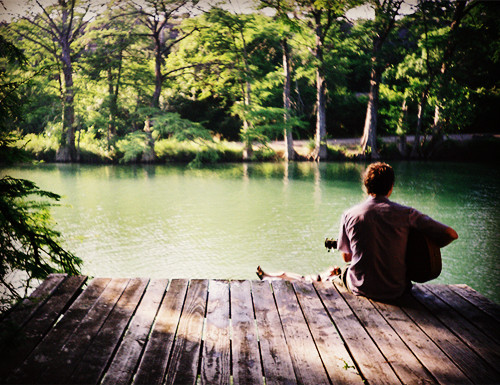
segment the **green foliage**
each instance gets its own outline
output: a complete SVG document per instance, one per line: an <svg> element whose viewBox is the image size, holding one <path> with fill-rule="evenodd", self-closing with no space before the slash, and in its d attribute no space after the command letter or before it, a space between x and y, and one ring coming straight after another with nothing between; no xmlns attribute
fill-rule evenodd
<svg viewBox="0 0 500 385"><path fill-rule="evenodd" d="M0 311L7 309L14 300L26 295L36 280L43 279L50 273L61 272L72 274L78 274L81 260L61 246L61 234L54 229L55 225L50 214L50 208L60 199L59 195L39 189L32 181L4 176L0 180ZM15 145L19 140L13 132L12 121L19 120L21 108L18 94L21 83L9 81L9 65L24 64L23 55L15 46L0 35L0 60L5 66L0 69L0 165L25 160L24 152Z"/></svg>
<svg viewBox="0 0 500 385"><path fill-rule="evenodd" d="M265 144L271 140L279 138L283 133L285 129L292 129L298 127L305 127L306 123L302 121L298 116L288 115L286 123L284 119L285 110L283 108L267 107L263 107L255 105L249 107L242 104L236 104L232 109L234 113L242 118L244 117L249 123L249 129L240 132L240 137L243 142L247 143L251 143L255 142Z"/></svg>
<svg viewBox="0 0 500 385"><path fill-rule="evenodd" d="M118 150L122 155L120 161L125 163L134 162L138 161L139 157L146 151L148 147L147 142L148 142L148 138L145 132L141 131L136 131L126 135L123 139L117 141L116 146Z"/></svg>
<svg viewBox="0 0 500 385"><path fill-rule="evenodd" d="M252 153L252 158L250 158L254 161L264 162L268 162L272 161L274 162L279 160L280 158L276 152L272 149L266 146L262 146Z"/></svg>
<svg viewBox="0 0 500 385"><path fill-rule="evenodd" d="M78 273L81 260L60 246L61 234L54 229L54 223L51 218L49 209L56 204L47 201L59 201L60 196L40 189L31 181L12 178L7 176L0 179L0 271L0 283L10 296L4 306L10 303L13 297L19 296L19 289L24 288L25 292L31 286L33 279L43 279L49 274L55 272L74 274ZM20 280L12 279L15 277L19 278L19 272L23 272Z"/></svg>
<svg viewBox="0 0 500 385"><path fill-rule="evenodd" d="M329 137L357 137L362 134L369 84L373 43L388 18L380 11L377 19L346 19L346 10L361 4L376 7L375 1L284 1L266 0L259 3L277 10L274 16L256 13L238 14L219 5L195 16L171 14L161 37L161 55L162 89L157 109L150 108L155 87L155 50L145 13L137 8L138 3L125 0L97 8L83 20L81 14L75 14L75 21L83 23L71 43L75 100L75 140L79 139L79 161L141 160L141 148L151 149L151 142L174 138L180 143L187 140L214 148L211 137L264 143L281 137L284 129L281 107L283 103L283 59L282 44L285 38L290 52L291 72L291 116L289 122L296 138L309 139L315 132L316 94L315 21L311 12L315 8L327 32L323 42L323 66L327 87L326 113L327 133ZM398 18L377 58L383 67L377 133L381 135L397 133L403 98L407 101L408 117L404 131L411 135L416 127L417 103L424 101L422 134L432 130L434 107L439 105L443 132L476 131L494 131L496 107L499 100L498 76L491 76L498 64L499 7L491 2L479 2L463 17L458 28L450 34L455 8L460 2L438 0L415 3L414 13ZM0 62L4 83L18 84L18 92L9 100L2 100L1 107L8 103L21 106L20 114L9 118L2 112L12 130L42 135L31 137L25 147L40 159L54 160L53 135L62 140L64 75L59 61L60 47L41 28L43 15L37 15L38 27L22 18L1 27L2 36L11 36L30 59L22 73L12 63ZM159 5L152 11L160 13L182 3L162 0L146 3ZM152 138L140 134L149 119ZM445 77L439 75L445 56L447 65ZM246 122L250 128L239 135ZM452 48L453 54L447 55L447 48ZM395 2L382 2L389 7Z"/></svg>
<svg viewBox="0 0 500 385"><path fill-rule="evenodd" d="M167 138L171 137L179 141L208 142L212 142L212 137L209 131L203 127L203 125L197 122L193 122L186 119L181 118L179 113L167 113L169 112L156 115L152 120L153 130L154 135L158 138Z"/></svg>
<svg viewBox="0 0 500 385"><path fill-rule="evenodd" d="M39 135L33 134L28 134L23 137L23 139L18 141L17 145L25 150L32 155L35 159L39 160L48 161L54 161L56 153L59 146L59 139L55 135L50 136L43 134Z"/></svg>
<svg viewBox="0 0 500 385"><path fill-rule="evenodd" d="M189 163L193 167L199 166L203 164L219 162L234 162L241 161L242 157L242 146L238 146L227 142L215 142L208 145L195 143L190 141L184 141L180 142L175 139L162 139L155 142L155 151L159 161L168 162L176 162Z"/></svg>

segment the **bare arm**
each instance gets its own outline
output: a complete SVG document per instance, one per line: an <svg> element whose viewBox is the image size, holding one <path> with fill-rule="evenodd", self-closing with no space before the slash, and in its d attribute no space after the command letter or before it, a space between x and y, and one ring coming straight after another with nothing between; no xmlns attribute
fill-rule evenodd
<svg viewBox="0 0 500 385"><path fill-rule="evenodd" d="M352 254L350 253L348 253L342 252L342 256L344 260L344 262L350 262L352 258Z"/></svg>
<svg viewBox="0 0 500 385"><path fill-rule="evenodd" d="M455 240L459 237L457 232L452 228L451 227L447 227L445 231L447 236L448 236L448 239L444 240L443 241L439 246L439 247L443 247L449 244Z"/></svg>

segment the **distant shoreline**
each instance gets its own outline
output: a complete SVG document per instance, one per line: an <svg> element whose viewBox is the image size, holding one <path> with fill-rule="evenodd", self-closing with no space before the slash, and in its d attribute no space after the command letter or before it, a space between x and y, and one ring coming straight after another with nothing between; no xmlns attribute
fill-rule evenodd
<svg viewBox="0 0 500 385"><path fill-rule="evenodd" d="M285 144L283 140L272 141L266 144L254 143L253 148L253 153L250 159L243 159L244 143L240 142L217 141L203 145L194 145L190 142L178 142L166 139L155 143L156 158L152 161L142 161L140 155L130 161L124 162L117 153L109 154L104 154L96 152L91 148L76 146L80 158L74 163L89 164L157 164L184 163L198 166L206 164L249 162L276 162L283 161L285 149ZM411 148L414 142L414 135L406 135L406 153L401 152L398 136L378 137L378 147L379 159L388 161L399 160L452 161L471 162L469 161L500 162L500 134L484 133L486 134L452 134L444 136L441 142L429 149L428 145L431 140L430 136L421 136L424 145L419 157L411 157ZM372 156L360 153L360 138L337 138L327 140L328 150L326 162L333 161L372 161ZM51 163L63 163L56 161L56 147L43 144L33 146L28 139L22 146L35 160ZM295 161L312 161L310 155L314 146L312 140L299 139L293 141L293 146L296 153Z"/></svg>

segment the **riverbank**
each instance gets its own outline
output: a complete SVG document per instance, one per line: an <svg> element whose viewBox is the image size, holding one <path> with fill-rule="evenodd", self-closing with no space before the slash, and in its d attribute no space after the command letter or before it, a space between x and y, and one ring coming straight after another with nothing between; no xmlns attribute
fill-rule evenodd
<svg viewBox="0 0 500 385"><path fill-rule="evenodd" d="M159 140L154 144L155 158L153 162L144 160L143 153L147 149L140 147L134 147L134 142L127 146L107 146L100 140L82 135L77 141L78 163L108 164L117 163L190 163L194 165L247 161L268 162L280 161L284 158L285 146L284 141L273 141L265 145L257 144L253 146L253 153L249 159L243 159L244 146L242 142L231 142L220 140L202 143L180 142L170 139ZM419 156L412 156L414 136L407 136L403 146L398 136L380 137L378 141L379 158L386 160L402 160L411 159L447 161L500 161L500 134L453 134L445 137L438 143L431 144L432 138L420 138L423 143ZM365 161L370 157L360 151L359 138L327 139L328 151L327 161ZM55 163L58 143L54 138L43 137L30 134L19 141L19 146L36 160ZM310 161L314 145L311 140L294 140L294 147L297 161Z"/></svg>

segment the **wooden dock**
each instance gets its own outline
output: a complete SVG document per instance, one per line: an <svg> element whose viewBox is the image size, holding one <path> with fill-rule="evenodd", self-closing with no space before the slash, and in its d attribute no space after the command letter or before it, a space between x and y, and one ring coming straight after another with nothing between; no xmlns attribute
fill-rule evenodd
<svg viewBox="0 0 500 385"><path fill-rule="evenodd" d="M0 382L18 384L276 384L500 384L500 307L465 285L417 285L412 295L397 304L382 303L355 296L330 283L305 283L212 280L110 279L50 275L29 298L0 321Z"/></svg>

